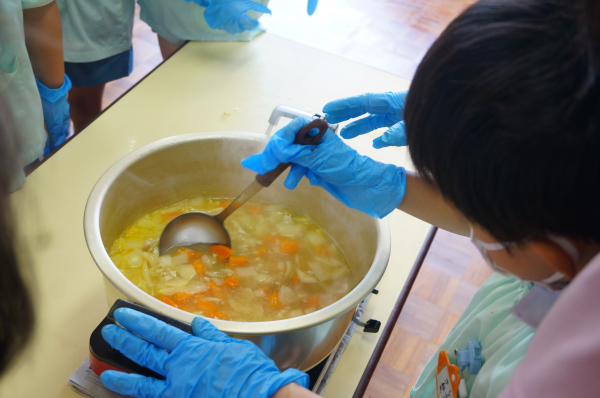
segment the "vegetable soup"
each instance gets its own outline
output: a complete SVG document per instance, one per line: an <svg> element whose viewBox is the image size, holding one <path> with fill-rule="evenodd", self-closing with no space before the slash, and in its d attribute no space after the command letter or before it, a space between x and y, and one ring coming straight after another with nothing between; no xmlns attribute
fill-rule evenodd
<svg viewBox="0 0 600 398"><path fill-rule="evenodd" d="M182 248L170 255L158 256L158 243L161 232L171 219L182 213L193 211L217 214L229 204L224 199L197 198L155 211L142 217L122 233L112 246L110 256L117 267L128 279L145 292L174 307L203 316L228 320L257 322L292 318L313 312L330 305L350 292L359 283L340 248L309 216L295 213L279 205L248 202L226 219L225 225L231 237L232 249L216 244L198 252Z"/></svg>

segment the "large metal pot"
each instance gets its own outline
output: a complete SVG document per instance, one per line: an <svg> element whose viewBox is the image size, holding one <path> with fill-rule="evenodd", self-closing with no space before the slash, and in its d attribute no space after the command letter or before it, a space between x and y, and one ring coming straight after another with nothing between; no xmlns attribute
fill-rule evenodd
<svg viewBox="0 0 600 398"><path fill-rule="evenodd" d="M261 151L267 143L267 137L261 134L238 132L207 132L170 137L145 146L127 155L112 166L98 181L91 193L86 206L84 220L85 236L91 255L104 276L106 296L110 306L118 297L134 302L190 324L195 315L174 308L146 294L127 279L112 262L107 251L122 231L144 214L154 209L196 196L219 197L235 197L253 180L254 174L240 166L241 159ZM281 204L297 212L308 214L331 235L345 253L352 268L361 278L359 285L339 301L319 311L296 318L269 322L238 322L209 319L217 328L234 337L253 341L282 369L291 367L306 370L318 363L330 353L343 336L350 323L356 307L372 290L384 274L390 254L390 236L387 221L376 219L342 205L325 191L304 181L293 191L283 188L283 176L268 188L261 191L254 200Z"/></svg>

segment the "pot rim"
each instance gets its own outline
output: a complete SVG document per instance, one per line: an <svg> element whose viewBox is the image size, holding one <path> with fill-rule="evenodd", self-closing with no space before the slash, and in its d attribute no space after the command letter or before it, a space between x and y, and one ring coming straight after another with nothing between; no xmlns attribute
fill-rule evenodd
<svg viewBox="0 0 600 398"><path fill-rule="evenodd" d="M132 301L179 320L190 323L197 315L170 306L146 293L126 278L113 263L104 247L100 232L100 210L104 197L114 181L127 169L142 158L166 148L200 140L221 139L247 139L265 142L270 138L264 134L235 131L213 131L186 134L164 138L141 147L126 155L111 166L99 179L90 193L84 212L84 234L89 251L94 261L106 279ZM223 332L231 334L250 335L276 334L290 332L322 324L353 309L373 290L385 272L390 256L391 240L388 222L384 219L375 219L378 234L376 250L372 265L362 281L344 297L331 305L315 312L295 318L274 321L258 322L247 322L229 321L203 317Z"/></svg>

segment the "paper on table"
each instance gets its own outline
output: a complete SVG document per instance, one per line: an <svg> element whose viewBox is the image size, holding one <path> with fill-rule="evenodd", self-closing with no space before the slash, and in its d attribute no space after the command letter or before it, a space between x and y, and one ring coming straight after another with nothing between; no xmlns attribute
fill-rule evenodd
<svg viewBox="0 0 600 398"><path fill-rule="evenodd" d="M69 378L69 382L74 390L84 396L92 398L123 398L125 396L112 391L103 386L99 378L92 370L90 366L89 357L88 356L83 362Z"/></svg>

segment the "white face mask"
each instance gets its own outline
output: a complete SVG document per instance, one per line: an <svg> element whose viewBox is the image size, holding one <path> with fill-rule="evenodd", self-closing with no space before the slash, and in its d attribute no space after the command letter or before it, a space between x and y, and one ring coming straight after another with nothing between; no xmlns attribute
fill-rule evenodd
<svg viewBox="0 0 600 398"><path fill-rule="evenodd" d="M526 281L538 283L546 287L551 290L562 290L568 283L568 281L563 273L557 271L549 277L539 281L523 279L508 272L499 265L489 256L488 252L502 250L517 244L513 242L493 243L486 243L475 237L471 227L470 234L471 241L480 252L486 263L493 271L505 276ZM556 236L549 236L548 238L557 244L567 252L576 265L579 260L579 253L573 244L565 238Z"/></svg>

